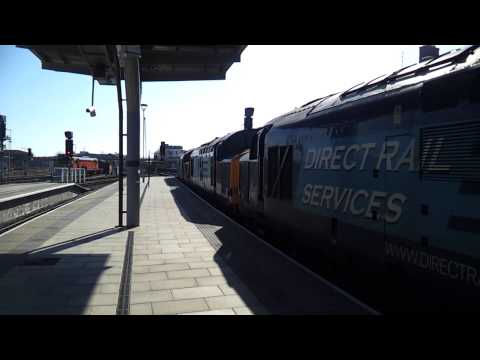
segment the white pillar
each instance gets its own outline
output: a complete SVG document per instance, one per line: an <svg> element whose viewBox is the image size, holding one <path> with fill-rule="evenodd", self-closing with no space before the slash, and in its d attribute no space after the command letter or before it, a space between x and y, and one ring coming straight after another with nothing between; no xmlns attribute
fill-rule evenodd
<svg viewBox="0 0 480 360"><path fill-rule="evenodd" d="M140 186L139 181L140 149L140 77L139 58L135 55L128 55L125 60L125 80L127 107L127 227L139 226L140 221L139 217L140 213Z"/></svg>

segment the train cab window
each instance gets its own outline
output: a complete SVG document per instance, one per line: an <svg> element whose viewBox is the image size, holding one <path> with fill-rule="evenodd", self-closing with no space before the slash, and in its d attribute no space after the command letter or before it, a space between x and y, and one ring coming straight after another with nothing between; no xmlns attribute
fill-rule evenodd
<svg viewBox="0 0 480 360"><path fill-rule="evenodd" d="M292 155L293 149L291 145L289 146L276 146L268 148L268 196L273 198L284 199L291 199L292 195Z"/></svg>

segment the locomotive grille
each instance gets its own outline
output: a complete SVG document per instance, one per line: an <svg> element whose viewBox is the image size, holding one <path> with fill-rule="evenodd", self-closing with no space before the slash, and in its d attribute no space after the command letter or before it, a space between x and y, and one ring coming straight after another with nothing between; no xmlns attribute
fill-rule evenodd
<svg viewBox="0 0 480 360"><path fill-rule="evenodd" d="M421 177L426 180L463 181L480 182L480 121L456 124L426 128L421 130Z"/></svg>

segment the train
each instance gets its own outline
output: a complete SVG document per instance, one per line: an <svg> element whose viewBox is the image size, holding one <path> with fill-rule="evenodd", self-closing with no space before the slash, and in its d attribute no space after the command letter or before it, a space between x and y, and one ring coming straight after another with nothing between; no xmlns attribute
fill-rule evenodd
<svg viewBox="0 0 480 360"><path fill-rule="evenodd" d="M99 162L97 158L85 157L78 157L74 156L73 158L72 156L72 167L75 168L82 168L86 170L88 174L98 174L102 171L101 170L99 166Z"/></svg>
<svg viewBox="0 0 480 360"><path fill-rule="evenodd" d="M107 174L112 174L113 165L112 161L107 161L92 157L84 156L76 156L68 157L64 155L59 155L55 161L53 166L58 167L81 168L86 170L87 176L94 175Z"/></svg>
<svg viewBox="0 0 480 360"><path fill-rule="evenodd" d="M281 236L282 240L331 260L339 266L353 266L369 274L381 274L383 281L389 282L392 274L436 293L436 300L447 299L446 304L468 305L478 309L480 288L480 49L475 45L456 50L373 79L344 91L315 99L254 129L247 128L215 139L185 153L180 160L177 175L180 181L202 193L220 206Z"/></svg>

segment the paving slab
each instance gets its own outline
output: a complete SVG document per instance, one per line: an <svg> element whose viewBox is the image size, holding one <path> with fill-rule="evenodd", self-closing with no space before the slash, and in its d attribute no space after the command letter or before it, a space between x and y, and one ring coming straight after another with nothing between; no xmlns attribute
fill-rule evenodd
<svg viewBox="0 0 480 360"><path fill-rule="evenodd" d="M214 310L199 312L194 312L179 314L182 315L237 315L233 310L229 309L225 309L223 310Z"/></svg>
<svg viewBox="0 0 480 360"><path fill-rule="evenodd" d="M210 309L204 299L190 299L188 300L184 300L168 301L158 302L152 303L153 311L153 315L162 315L179 314L188 312L205 311Z"/></svg>
<svg viewBox="0 0 480 360"><path fill-rule="evenodd" d="M223 284L227 284L228 280L225 277L221 276L205 276L207 277L202 277L196 278L197 283L201 286L216 285Z"/></svg>
<svg viewBox="0 0 480 360"><path fill-rule="evenodd" d="M206 276L210 275L210 273L205 269L194 269L192 270L186 270L168 271L167 274L169 279L190 278L192 278Z"/></svg>
<svg viewBox="0 0 480 360"><path fill-rule="evenodd" d="M152 304L150 303L142 303L140 304L134 304L130 305L130 314L133 315L153 315L153 311Z"/></svg>
<svg viewBox="0 0 480 360"><path fill-rule="evenodd" d="M196 287L179 289L173 289L172 292L174 299L186 299L203 298L222 295L222 291L218 287L214 286L200 286Z"/></svg>
<svg viewBox="0 0 480 360"><path fill-rule="evenodd" d="M139 291L134 291L130 299L130 303L133 304L146 303L157 302L162 301L173 300L172 294L170 290L154 290L152 291L149 290L141 292Z"/></svg>
<svg viewBox="0 0 480 360"><path fill-rule="evenodd" d="M150 281L150 286L152 290L171 289L184 288L188 288L197 286L197 282L192 278L186 278L182 279L166 280L154 281Z"/></svg>

